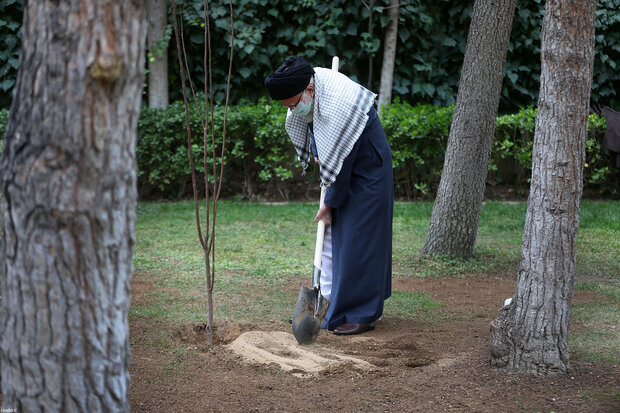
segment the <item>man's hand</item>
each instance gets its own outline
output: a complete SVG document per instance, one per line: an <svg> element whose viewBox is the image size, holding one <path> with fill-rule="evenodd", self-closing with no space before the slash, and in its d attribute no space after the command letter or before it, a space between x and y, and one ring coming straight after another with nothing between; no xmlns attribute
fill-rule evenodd
<svg viewBox="0 0 620 413"><path fill-rule="evenodd" d="M318 222L322 220L324 221L326 225L330 225L331 224L332 214L332 208L324 203L323 203L318 211L316 216L315 218L315 222Z"/></svg>

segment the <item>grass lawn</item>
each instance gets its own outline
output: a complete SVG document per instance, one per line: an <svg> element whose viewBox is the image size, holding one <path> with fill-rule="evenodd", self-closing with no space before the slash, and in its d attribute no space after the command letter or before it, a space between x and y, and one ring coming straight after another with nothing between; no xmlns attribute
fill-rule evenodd
<svg viewBox="0 0 620 413"><path fill-rule="evenodd" d="M232 319L238 323L286 322L292 310L291 298L298 294L283 287L295 280L310 282L316 229L313 219L317 206L313 203L293 203L282 205L269 205L222 200L218 206L216 248L215 319ZM207 312L204 298L205 280L204 256L197 237L193 202L143 202L138 205L134 259L135 276L153 283L150 299L131 307L130 317L154 317L171 325L205 321ZM600 298L593 302L573 305L573 321L581 327L570 333L573 357L619 364L620 355L620 202L601 202L583 201L581 209L581 223L577 240L577 290L594 291ZM412 203L396 203L394 211L393 260L393 278L433 277L454 278L515 277L519 258L526 207L525 203L486 202L483 206L474 257L469 260L427 257L419 254L428 228L432 205L429 201ZM434 302L425 292L413 293L395 290L392 298L386 302L385 315L440 323L447 318L440 303Z"/></svg>

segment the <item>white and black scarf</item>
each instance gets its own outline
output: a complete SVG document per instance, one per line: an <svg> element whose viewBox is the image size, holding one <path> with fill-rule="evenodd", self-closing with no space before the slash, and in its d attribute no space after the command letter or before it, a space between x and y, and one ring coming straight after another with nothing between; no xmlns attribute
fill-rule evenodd
<svg viewBox="0 0 620 413"><path fill-rule="evenodd" d="M314 76L313 133L320 163L321 186L329 187L334 182L341 169L344 160L348 156L364 129L368 120L368 113L375 101L377 95L340 73L326 68L316 67ZM285 128L290 137L302 164L304 174L311 160L310 133L308 122L303 116L295 115L289 110L287 114Z"/></svg>

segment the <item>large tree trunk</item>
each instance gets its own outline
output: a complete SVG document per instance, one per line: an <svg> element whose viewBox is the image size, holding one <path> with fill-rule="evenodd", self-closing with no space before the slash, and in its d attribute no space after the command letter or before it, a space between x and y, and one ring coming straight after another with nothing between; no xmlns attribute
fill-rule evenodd
<svg viewBox="0 0 620 413"><path fill-rule="evenodd" d="M476 237L483 198L503 77L507 50L515 7L515 0L476 0L474 6L455 109L447 147L442 175L432 214L426 241L422 249L424 253L455 256L467 258L472 255Z"/></svg>
<svg viewBox="0 0 620 413"><path fill-rule="evenodd" d="M491 365L509 370L542 375L564 373L570 369L568 335L575 278L575 250L582 191L586 133L592 77L594 49L594 29L596 0L547 0L541 38L541 82L533 152L532 177L518 275L518 287L512 302L501 310L499 316L491 325Z"/></svg>
<svg viewBox="0 0 620 413"><path fill-rule="evenodd" d="M128 366L129 362L128 315L136 198L135 137L143 84L146 19L144 1L107 0L25 1L22 37L23 47L15 94L10 113L1 168L3 238L1 247L2 311L0 322L3 408L19 412L77 412L128 411Z"/></svg>
<svg viewBox="0 0 620 413"><path fill-rule="evenodd" d="M384 44L384 51L382 65L379 96L378 100L380 112L382 105L391 103L392 93L394 68L397 44L399 9L399 0L390 0L388 10L391 20L386 29Z"/></svg>
<svg viewBox="0 0 620 413"><path fill-rule="evenodd" d="M162 108L167 106L169 102L168 91L168 62L167 41L165 47L161 47L160 43L165 40L168 13L167 6L167 0L147 0L148 27L147 44L151 52L151 57L148 62L148 97L149 107L154 108Z"/></svg>

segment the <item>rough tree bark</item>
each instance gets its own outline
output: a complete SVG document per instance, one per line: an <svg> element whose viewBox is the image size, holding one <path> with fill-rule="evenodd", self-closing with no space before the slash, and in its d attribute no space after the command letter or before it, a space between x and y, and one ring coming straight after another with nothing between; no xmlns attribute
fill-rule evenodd
<svg viewBox="0 0 620 413"><path fill-rule="evenodd" d="M380 89L378 101L380 112L382 105L391 103L392 93L394 68L397 44L399 9L399 0L390 0L388 10L391 20L386 29L384 44L384 51L382 65L380 84Z"/></svg>
<svg viewBox="0 0 620 413"><path fill-rule="evenodd" d="M596 0L547 0L541 36L541 81L532 160L532 177L518 273L518 286L512 302L501 310L498 318L491 323L491 365L509 370L540 375L565 373L570 369L568 335L576 271L575 266L576 235L579 227L580 206L583 184L583 170L585 154L585 141L592 77L594 50L594 29Z"/></svg>
<svg viewBox="0 0 620 413"><path fill-rule="evenodd" d="M2 211L3 236L1 245L2 309L0 324L3 408L19 412L48 411L96 412L103 411L128 411L128 381L129 345L128 314L136 197L135 134L139 113L143 82L146 21L144 1L109 0L105 1L67 0L63 1L25 1L22 31L22 53L15 94L11 108L1 163Z"/></svg>
<svg viewBox="0 0 620 413"><path fill-rule="evenodd" d="M154 108L162 108L167 106L169 102L168 91L168 56L167 47L161 48L159 44L165 36L168 15L167 4L167 0L148 0L147 5L148 24L147 45L152 52L152 57L148 62L148 99L149 107Z"/></svg>
<svg viewBox="0 0 620 413"><path fill-rule="evenodd" d="M502 83L507 50L515 7L515 0L475 0L457 98L445 158L443 170L426 240L421 252L438 255L450 255L467 258L472 255L476 237L483 198Z"/></svg>

